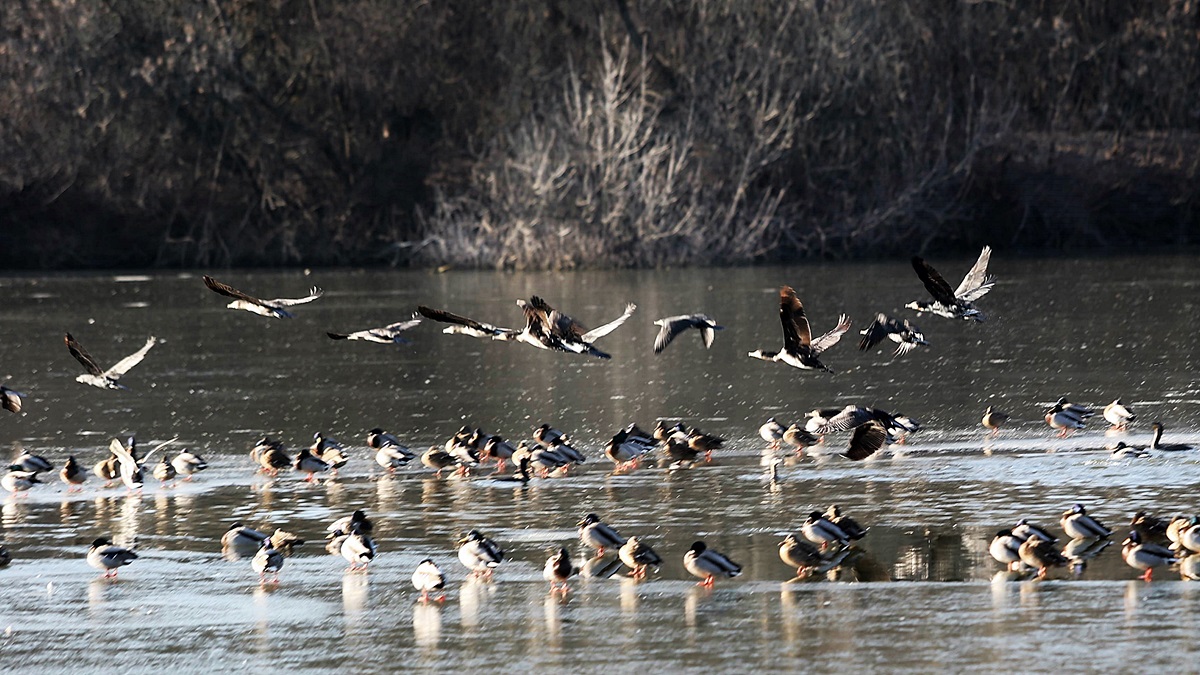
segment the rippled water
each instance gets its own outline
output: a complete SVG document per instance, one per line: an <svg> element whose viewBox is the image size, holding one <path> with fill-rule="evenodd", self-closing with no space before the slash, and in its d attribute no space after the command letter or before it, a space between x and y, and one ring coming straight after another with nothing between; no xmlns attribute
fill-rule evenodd
<svg viewBox="0 0 1200 675"><path fill-rule="evenodd" d="M986 553L991 534L1025 516L1052 527L1074 501L1117 528L1138 508L1165 514L1197 512L1198 454L1116 461L1102 447L1118 439L1145 444L1153 419L1166 423L1168 440L1200 443L1200 392L1194 331L1200 283L1194 256L1011 261L998 254L992 264L1001 281L980 304L991 318L981 326L928 317L917 320L933 346L895 361L887 350L861 354L849 336L825 355L836 375L810 373L745 358L748 350L779 347L778 286L795 285L817 332L825 332L844 310L863 328L878 310L909 317L901 305L925 293L906 262L748 269L528 274L328 271L217 275L263 297L297 296L316 283L327 295L282 322L230 310L193 275L1 277L0 377L27 394L25 415L0 415L1 437L60 463L71 453L89 467L105 455L108 439L135 433L143 445L174 436L203 453L213 468L171 489L149 482L141 496L91 480L78 495L53 482L2 503L3 541L15 560L0 572L0 667L151 670L182 662L191 668L572 668L797 668L829 660L857 669L1025 671L1177 666L1195 650L1200 587L1162 569L1148 585L1119 559L1119 537L1078 576L1058 569L1049 581L1011 580ZM366 428L383 426L417 449L441 442L462 423L520 439L543 421L572 432L591 459L575 475L518 486L481 476L438 478L414 464L394 477L382 474L362 445ZM423 303L501 325L519 323L515 299L536 293L590 326L615 317L630 299L640 306L632 321L597 344L614 356L611 362L444 334L426 321L399 347L330 341L323 331L359 329L402 319ZM770 415L791 422L813 407L869 404L919 418L927 428L879 459L854 464L833 456L788 460L773 482L757 427ZM576 579L566 600L550 596L540 570L550 548L564 543L580 554L573 523L593 510L625 534L641 534L667 561L642 584L622 577ZM605 440L630 421L649 428L657 418L679 419L730 439L711 464L673 473L652 467L617 476L600 453ZM872 529L844 566L798 582L775 548L811 511L835 502ZM359 447L341 476L311 486L294 473L271 479L255 474L246 450L264 433L303 446L317 430ZM247 561L222 558L218 539L231 521L293 530L313 541L287 560L279 587L260 586ZM1127 435L1106 434L1099 420L1074 438L1056 440L1041 420L1041 408L1061 396L1099 406L1119 396L1140 415ZM375 517L380 554L367 574L351 573L319 543L326 523L359 507ZM107 392L75 383L79 369L61 341L70 330L104 366L135 350L150 333L164 340L124 380L130 391ZM488 584L469 580L454 556L454 540L472 526L494 538L511 555ZM726 326L709 352L690 334L653 356L654 317L705 310ZM698 589L681 565L682 553L698 538L743 563L745 574ZM99 535L136 547L142 557L110 582L83 563L86 546ZM407 578L425 556L438 560L450 582L445 604L420 605ZM1011 412L1014 422L998 439L985 439L977 421L988 404ZM955 284L973 260L931 260ZM829 451L847 439L831 435Z"/></svg>

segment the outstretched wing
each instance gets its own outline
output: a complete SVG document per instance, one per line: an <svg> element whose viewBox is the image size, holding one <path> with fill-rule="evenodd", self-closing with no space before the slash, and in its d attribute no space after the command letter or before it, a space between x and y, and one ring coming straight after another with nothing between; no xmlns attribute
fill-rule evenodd
<svg viewBox="0 0 1200 675"><path fill-rule="evenodd" d="M234 288L216 280L209 276L205 275L202 277L206 286L211 290L222 295L260 305L264 304L262 300L246 294Z"/></svg>
<svg viewBox="0 0 1200 675"><path fill-rule="evenodd" d="M73 357L84 366L89 373L96 376L103 376L103 371L81 344L76 341L70 333L65 333L65 343Z"/></svg>
<svg viewBox="0 0 1200 675"><path fill-rule="evenodd" d="M425 306L418 306L418 312L423 316L435 321L446 323L461 325L477 330L483 331L487 329L478 322L472 319L446 311Z"/></svg>
<svg viewBox="0 0 1200 675"><path fill-rule="evenodd" d="M858 348L863 351L868 350L887 337L892 332L891 325L895 322L889 319L886 315L879 313L871 324L862 332L863 336L859 343Z"/></svg>
<svg viewBox="0 0 1200 675"><path fill-rule="evenodd" d="M156 344L157 340L154 336L150 336L147 340L143 347L136 352L124 358L105 371L103 375L114 380L120 377L143 360L148 351Z"/></svg>
<svg viewBox="0 0 1200 675"><path fill-rule="evenodd" d="M129 467L129 472L134 473L140 468L139 464L121 442L119 439L113 439L110 443L109 450L118 457L122 468Z"/></svg>
<svg viewBox="0 0 1200 675"><path fill-rule="evenodd" d="M381 330L393 332L400 332L408 330L418 325L421 321L420 317L414 316L413 318L403 321L393 323L386 326Z"/></svg>
<svg viewBox="0 0 1200 675"><path fill-rule="evenodd" d="M317 299L323 295L323 290L315 286L310 289L310 295L300 298L282 298L266 300L261 303L270 306L290 306L308 303Z"/></svg>
<svg viewBox="0 0 1200 675"><path fill-rule="evenodd" d="M780 318L784 335L784 351L794 351L801 345L809 345L811 341L811 335L809 323L805 314L803 306L792 287L785 286L780 289Z"/></svg>
<svg viewBox="0 0 1200 675"><path fill-rule="evenodd" d="M852 323L850 319L847 315L843 314L839 316L839 322L835 328L811 342L811 348L814 354L819 354L836 344L841 339L842 335L848 331Z"/></svg>
<svg viewBox="0 0 1200 675"><path fill-rule="evenodd" d="M694 320L697 315L680 315L678 316L668 317L655 321L654 324L660 326L660 330L656 337L653 350L655 354L661 353L674 339L678 335L694 325Z"/></svg>
<svg viewBox="0 0 1200 675"><path fill-rule="evenodd" d="M877 422L873 421L857 427L852 435L848 450L842 456L854 461L860 461L872 455L884 446L887 441L888 435L886 429Z"/></svg>
<svg viewBox="0 0 1200 675"><path fill-rule="evenodd" d="M829 411L822 411L822 417L827 417L827 422L811 430L813 433L824 434L853 429L871 420L873 416L870 410L857 406L849 405L836 414L830 417L825 414Z"/></svg>
<svg viewBox="0 0 1200 675"><path fill-rule="evenodd" d="M987 276L987 269L990 259L991 250L990 246L985 246L975 264L964 278L954 293L957 298L965 302L971 302L984 296L990 291L996 278Z"/></svg>
<svg viewBox="0 0 1200 675"><path fill-rule="evenodd" d="M946 306L953 306L956 302L955 296L948 284L940 274L931 266L918 256L912 256L912 264L914 269L929 293L936 301Z"/></svg>
<svg viewBox="0 0 1200 675"><path fill-rule="evenodd" d="M607 335L627 321L636 309L635 303L628 303L622 315L612 321L582 334L579 338L586 342L592 342Z"/></svg>

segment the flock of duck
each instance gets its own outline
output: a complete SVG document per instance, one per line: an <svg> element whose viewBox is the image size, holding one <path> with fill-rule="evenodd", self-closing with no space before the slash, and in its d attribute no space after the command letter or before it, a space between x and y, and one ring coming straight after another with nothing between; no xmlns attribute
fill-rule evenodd
<svg viewBox="0 0 1200 675"><path fill-rule="evenodd" d="M367 431L366 442L379 466L393 473L416 459L439 474L448 469L464 475L494 463L492 479L528 483L534 473L543 477L566 475L588 459L569 435L545 423L534 429L531 438L512 443L502 437L464 426L442 444L417 453L380 427ZM490 340L519 342L541 349L612 358L593 344L626 323L637 307L630 302L619 317L591 331L537 296L517 301L525 320L523 329L505 328L421 304L413 318L378 328L326 335L335 340L361 340L384 344L406 343L403 333L427 318L447 325L443 332ZM916 419L861 405L809 411L803 423L784 425L770 418L758 431L773 450L786 444L802 454L832 433L851 432L848 444L838 455L858 462L921 428ZM1112 533L1076 503L1059 521L1071 541L1060 551L1055 536L1025 520L996 534L989 549L993 558L1013 569L1036 570L1040 578L1052 567L1070 565L1076 571L1108 545ZM581 568L575 565L565 545L545 560L544 575L554 593L567 593L567 580L576 575L610 576L622 566L638 579L663 561L643 537L625 537L592 513L577 522L579 540L598 554ZM726 442L719 436L660 420L650 433L633 423L617 431L604 446L604 455L620 471L632 470L653 457L666 469L684 469L706 460ZM1123 545L1123 559L1149 579L1154 568L1182 562L1185 577L1200 579L1200 539L1200 518L1176 517L1165 522L1139 512ZM779 545L779 558L801 577L841 565L868 530L832 506L826 512L812 511L800 528L802 536L788 535ZM186 448L151 465L150 457L177 441L173 438L140 456L135 438L111 440L108 454L91 471L107 483L119 480L130 490L142 489L147 471L162 483L190 479L208 466L199 453ZM783 286L778 297L784 345L777 350L754 350L747 356L807 370L833 372L819 358L851 328L850 318L843 313L833 329L814 339L802 303L790 286ZM987 274L991 250L987 246L955 290L930 265L914 255L912 266L932 298L905 305L918 313L979 322L986 318L974 303L990 291L996 280ZM342 444L320 433L293 457L283 443L264 436L249 452L258 469L273 475L290 468L314 478L343 468L351 456ZM246 556L263 583L277 580L287 555L304 540L281 529L269 535L235 522L221 538L224 550ZM328 525L326 550L345 559L353 570L366 569L377 554L372 522L361 509ZM85 368L78 382L105 389L126 389L119 379L145 358L158 340L150 336L140 349L104 369L70 333L63 338L70 354ZM916 324L880 313L862 333L859 348L866 351L886 340L896 343L896 358L929 343ZM293 318L289 308L319 299L323 291L314 287L306 297L262 300L204 275L206 287L232 300L227 307L275 318ZM742 573L739 564L698 540L683 555L683 567L705 585ZM457 558L473 575L488 576L504 561L503 548L475 529L458 541ZM660 318L653 352L660 353L679 335L694 328L707 349L722 326L703 313ZM55 465L25 450L13 460L0 485L17 495L29 490ZM1095 411L1062 398L1043 413L1046 424L1063 436L1083 428ZM86 561L109 576L138 559L135 552L98 537L87 551ZM424 600L443 589L446 577L431 557L414 570L411 581ZM1155 422L1153 442L1146 448L1117 443L1111 448L1115 457L1141 457L1153 451L1191 450L1186 444L1161 442L1162 424ZM1137 418L1119 398L1104 408L1103 417L1118 430ZM57 473L72 491L87 481L87 471L71 456ZM1008 414L988 407L980 423L994 435L1010 420ZM13 413L21 412L24 395L0 384L0 405ZM509 461L517 468L513 475L503 475ZM0 546L0 564L8 563L8 555ZM606 550L617 550L615 561L604 557Z"/></svg>

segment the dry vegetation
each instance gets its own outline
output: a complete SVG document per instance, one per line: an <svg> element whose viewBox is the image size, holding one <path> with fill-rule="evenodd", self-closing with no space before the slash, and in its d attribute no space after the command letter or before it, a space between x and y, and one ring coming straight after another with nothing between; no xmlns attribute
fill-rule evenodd
<svg viewBox="0 0 1200 675"><path fill-rule="evenodd" d="M399 263L518 268L732 264L806 256L838 257L906 253L933 247L1102 247L1196 243L1200 109L1200 13L1194 0L1145 3L832 0L551 0L399 2L388 0L217 0L178 4L151 0L18 0L0 5L0 257L5 266L175 266Z"/></svg>

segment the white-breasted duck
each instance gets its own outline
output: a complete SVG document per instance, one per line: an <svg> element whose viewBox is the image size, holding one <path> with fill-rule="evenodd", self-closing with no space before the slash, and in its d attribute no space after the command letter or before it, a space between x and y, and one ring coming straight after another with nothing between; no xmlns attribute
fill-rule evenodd
<svg viewBox="0 0 1200 675"><path fill-rule="evenodd" d="M534 429L534 439L538 444L548 447L551 441L564 435L564 431L551 427L547 422Z"/></svg>
<svg viewBox="0 0 1200 675"><path fill-rule="evenodd" d="M340 469L348 463L349 456L344 445L332 438L328 438L321 432L315 432L313 437L314 441L310 448L311 454L329 465L331 471L335 476Z"/></svg>
<svg viewBox="0 0 1200 675"><path fill-rule="evenodd" d="M862 351L867 351L885 339L889 339L897 344L893 357L899 357L907 354L918 346L928 344L919 328L908 320L898 320L879 312L871 324L859 333L863 336L857 348Z"/></svg>
<svg viewBox="0 0 1200 675"><path fill-rule="evenodd" d="M0 486L12 493L19 493L27 491L35 484L43 482L37 476L37 472L25 471L16 465L12 465L0 480Z"/></svg>
<svg viewBox="0 0 1200 675"><path fill-rule="evenodd" d="M927 301L913 301L904 306L914 310L920 313L929 312L938 316L976 321L983 321L985 317L973 303L991 291L996 279L987 275L987 267L990 261L991 247L985 246L976 262L956 289L952 290L943 277L931 266L919 256L913 256L911 260L912 266L928 292L934 298L933 302Z"/></svg>
<svg viewBox="0 0 1200 675"><path fill-rule="evenodd" d="M1021 565L1019 549L1024 540L1016 536L1011 529L1004 529L997 532L989 544L989 552L995 560L1004 564L1010 571Z"/></svg>
<svg viewBox="0 0 1200 675"><path fill-rule="evenodd" d="M113 545L107 538L97 538L91 545L86 556L87 563L96 569L105 571L105 578L116 577L120 567L131 564L138 556L133 550Z"/></svg>
<svg viewBox="0 0 1200 675"><path fill-rule="evenodd" d="M1058 437L1065 437L1075 430L1079 430L1085 427L1087 419L1094 415L1094 411L1090 408L1068 402L1066 398L1062 396L1051 408L1047 410L1044 419L1051 428L1058 430Z"/></svg>
<svg viewBox="0 0 1200 675"><path fill-rule="evenodd" d="M330 470L330 465L312 453L309 448L302 448L294 459L292 464L293 468L307 474L305 480L313 483L316 479L316 473Z"/></svg>
<svg viewBox="0 0 1200 675"><path fill-rule="evenodd" d="M1133 530L1122 544L1122 557L1130 567L1145 571L1141 578L1146 581L1151 581L1154 568L1168 566L1178 561L1177 556L1170 550L1157 544L1143 541L1137 530Z"/></svg>
<svg viewBox="0 0 1200 675"><path fill-rule="evenodd" d="M731 578L740 575L742 571L742 567L720 552L708 547L704 541L695 541L684 555L683 560L684 568L694 576L702 579L700 586L712 587L716 577L721 576Z"/></svg>
<svg viewBox="0 0 1200 675"><path fill-rule="evenodd" d="M421 602L428 602L430 592L441 591L445 588L445 578L440 569L432 559L426 558L420 562L414 571L411 580L415 589L421 592ZM436 601L440 602L445 599L444 594L440 594Z"/></svg>
<svg viewBox="0 0 1200 675"><path fill-rule="evenodd" d="M778 449L788 428L779 423L774 417L770 417L759 429L759 434L762 439L768 443L770 448L774 449Z"/></svg>
<svg viewBox="0 0 1200 675"><path fill-rule="evenodd" d="M631 433L628 427L617 432L605 446L605 456L616 465L618 470L634 467L638 464L641 457L647 453L653 451L657 444L653 439L644 439Z"/></svg>
<svg viewBox="0 0 1200 675"><path fill-rule="evenodd" d="M597 555L602 556L607 549L619 548L625 544L627 540L611 527L605 523L595 513L589 513L577 523L579 539L585 544L597 550Z"/></svg>
<svg viewBox="0 0 1200 675"><path fill-rule="evenodd" d="M1104 538L1112 535L1112 530L1106 527L1093 517L1086 513L1086 509L1080 504L1076 503L1068 511L1064 512L1060 520L1060 524L1068 536L1072 538Z"/></svg>
<svg viewBox="0 0 1200 675"><path fill-rule="evenodd" d="M1111 446L1110 457L1114 459L1141 459L1153 456L1151 452L1145 448L1129 445L1122 441L1119 441Z"/></svg>
<svg viewBox="0 0 1200 675"><path fill-rule="evenodd" d="M1169 452L1194 450L1194 446L1184 443L1163 443L1161 440L1164 429L1162 423L1157 421L1152 424L1153 437L1148 449Z"/></svg>
<svg viewBox="0 0 1200 675"><path fill-rule="evenodd" d="M812 511L801 527L801 531L807 539L824 549L831 544L835 544L839 546L848 546L850 539L846 532L827 518L820 511Z"/></svg>
<svg viewBox="0 0 1200 675"><path fill-rule="evenodd" d="M419 316L415 315L408 320L392 323L385 326L346 333L326 332L328 337L335 340L354 340L365 341L382 344L391 344L396 345L409 343L409 341L400 334L418 325L421 321Z"/></svg>
<svg viewBox="0 0 1200 675"><path fill-rule="evenodd" d="M1043 527L1033 524L1027 519L1022 518L1018 522L1012 529L1014 536L1018 537L1021 541L1025 541L1031 538L1035 538L1052 543L1056 543L1059 539Z"/></svg>
<svg viewBox="0 0 1200 675"><path fill-rule="evenodd" d="M41 456L32 454L28 449L24 449L12 460L12 465L18 466L23 470L33 472L45 472L53 470L53 464Z"/></svg>
<svg viewBox="0 0 1200 675"><path fill-rule="evenodd" d="M281 298L265 300L254 297L204 274L203 279L205 285L211 290L219 294L234 299L226 306L231 309L248 311L262 316L276 318L294 318L294 314L284 308L314 301L322 296L323 292L319 287L312 287L308 296L297 298Z"/></svg>
<svg viewBox="0 0 1200 675"><path fill-rule="evenodd" d="M570 591L567 583L569 578L578 574L579 568L572 563L569 552L565 547L560 547L547 558L543 568L543 578L550 583L550 594L558 593L565 594Z"/></svg>
<svg viewBox="0 0 1200 675"><path fill-rule="evenodd" d="M106 370L101 368L84 348L70 333L66 333L64 339L70 353L88 372L77 376L76 381L100 388L111 389L129 389L117 381L127 372L142 361L148 352L156 343L157 339L151 335L139 350L122 359Z"/></svg>
<svg viewBox="0 0 1200 675"><path fill-rule="evenodd" d="M360 523L351 522L350 529L342 543L340 550L341 556L350 563L350 571L365 570L376 555L377 549L375 542L364 530Z"/></svg>
<svg viewBox="0 0 1200 675"><path fill-rule="evenodd" d="M22 400L25 394L9 388L0 384L0 407L14 413L20 413L22 409L23 404Z"/></svg>
<svg viewBox="0 0 1200 675"><path fill-rule="evenodd" d="M172 467L174 467L178 475L182 475L185 481L190 481L193 475L208 468L207 462L198 454L190 449L184 448L171 460Z"/></svg>
<svg viewBox="0 0 1200 675"><path fill-rule="evenodd" d="M722 330L723 326L718 325L711 317L703 314L688 314L668 317L654 321L654 325L660 326L653 348L654 354L659 354L680 334L689 329L699 329L705 347L710 349L715 337L715 331Z"/></svg>
<svg viewBox="0 0 1200 675"><path fill-rule="evenodd" d="M326 532L340 531L344 533L349 533L356 529L365 534L369 534L373 532L373 523L368 517L363 510L359 509L354 511L351 515L337 519L326 528Z"/></svg>
<svg viewBox="0 0 1200 675"><path fill-rule="evenodd" d="M505 560L503 550L492 540L484 536L478 530L470 530L459 542L457 553L460 562L471 571L472 575L490 577L495 569Z"/></svg>
<svg viewBox="0 0 1200 675"><path fill-rule="evenodd" d="M271 538L266 538L261 542L260 547L252 559L251 564L252 569L259 575L260 583L265 583L268 574L273 576L273 583L279 583L279 573L285 561L283 553L276 549Z"/></svg>
<svg viewBox="0 0 1200 675"><path fill-rule="evenodd" d="M112 439L109 446L110 452L118 458L119 462L118 470L120 479L130 491L142 489L144 482L143 470L139 459L134 456L131 450L136 444L135 438L131 436L126 447L119 439Z"/></svg>
<svg viewBox="0 0 1200 675"><path fill-rule="evenodd" d="M806 370L819 370L832 373L833 371L820 361L818 356L838 342L851 325L849 317L844 314L840 315L837 327L816 339L812 339L810 325L803 306L792 287L785 286L780 289L780 318L783 331L784 343L781 351L767 351L759 349L748 353L750 357L762 360L780 362L790 366Z"/></svg>
<svg viewBox="0 0 1200 675"><path fill-rule="evenodd" d="M1120 398L1105 406L1103 410L1103 416L1112 426L1112 430L1123 430L1127 429L1129 423L1136 419L1136 415L1127 407L1123 404Z"/></svg>
<svg viewBox="0 0 1200 675"><path fill-rule="evenodd" d="M988 406L981 420L982 426L990 431L990 436L994 437L999 435L1000 429L1009 421L1010 417L1007 413L995 410L993 406Z"/></svg>

